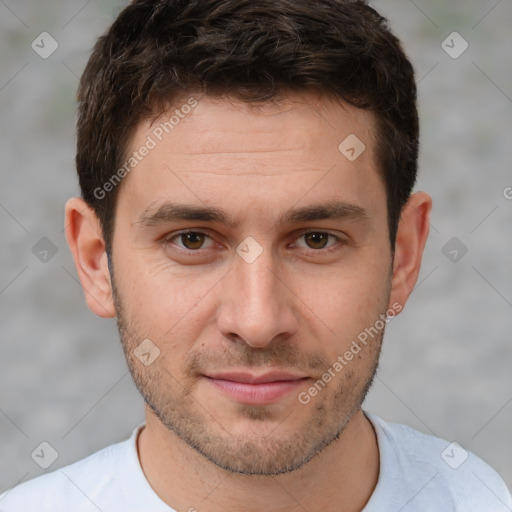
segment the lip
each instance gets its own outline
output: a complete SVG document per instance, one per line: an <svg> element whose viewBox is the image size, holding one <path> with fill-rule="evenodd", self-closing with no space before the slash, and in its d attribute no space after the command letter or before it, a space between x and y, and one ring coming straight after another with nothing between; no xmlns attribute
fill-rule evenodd
<svg viewBox="0 0 512 512"><path fill-rule="evenodd" d="M231 371L227 372L221 372L204 375L207 382L237 402L245 404L258 405L262 405L274 403L280 400L303 384L309 377L285 371L273 371L258 375L241 371Z"/></svg>

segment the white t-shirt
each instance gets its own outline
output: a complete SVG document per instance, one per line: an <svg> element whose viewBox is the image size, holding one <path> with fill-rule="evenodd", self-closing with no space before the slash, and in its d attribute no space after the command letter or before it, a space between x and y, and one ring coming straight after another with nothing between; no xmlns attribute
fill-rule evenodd
<svg viewBox="0 0 512 512"><path fill-rule="evenodd" d="M510 512L512 508L512 500L505 484L495 471L480 459L458 445L424 434L404 425L388 423L375 415L365 412L376 430L380 457L380 471L377 485L368 503L362 512ZM159 498L146 479L139 462L136 441L139 432L143 425L139 425L128 440L109 446L82 460L19 485L0 495L0 512L104 512L176 512Z"/></svg>

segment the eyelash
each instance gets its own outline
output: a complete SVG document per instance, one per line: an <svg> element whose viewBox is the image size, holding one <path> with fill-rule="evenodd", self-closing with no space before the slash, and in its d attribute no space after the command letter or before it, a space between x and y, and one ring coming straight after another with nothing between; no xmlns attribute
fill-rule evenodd
<svg viewBox="0 0 512 512"><path fill-rule="evenodd" d="M335 239L335 243L329 247L320 249L305 249L308 254L330 254L330 253L340 249L339 245L343 246L346 245L346 241L340 237L326 231L310 230L306 230L299 233L298 238L300 238L308 234L324 234ZM205 232L197 230L184 230L165 237L162 241L165 246L173 245L175 250L188 256L194 257L194 253L198 256L204 256L201 249L194 250L182 248L173 244L171 241L183 235L191 233L195 234L204 235L211 239L211 237Z"/></svg>

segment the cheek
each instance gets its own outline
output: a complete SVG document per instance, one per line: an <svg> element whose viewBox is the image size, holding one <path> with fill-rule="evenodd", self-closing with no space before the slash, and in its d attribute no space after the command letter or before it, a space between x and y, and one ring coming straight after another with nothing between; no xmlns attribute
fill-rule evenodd
<svg viewBox="0 0 512 512"><path fill-rule="evenodd" d="M318 319L328 327L325 331L332 342L325 347L334 356L345 351L361 332L374 325L379 316L386 311L389 296L390 284L387 270L381 264L377 265L366 264L362 264L345 269L340 268L338 273L334 275L320 287L317 282L306 302Z"/></svg>
<svg viewBox="0 0 512 512"><path fill-rule="evenodd" d="M162 351L172 351L174 356L189 349L191 344L199 337L200 332L204 327L204 319L208 317L209 292L220 278L209 274L197 275L182 269L178 272L174 269L161 265L157 267L142 261L134 265L126 265L122 273L116 271L116 282L121 281L118 287L126 317L130 319L138 334L153 340Z"/></svg>

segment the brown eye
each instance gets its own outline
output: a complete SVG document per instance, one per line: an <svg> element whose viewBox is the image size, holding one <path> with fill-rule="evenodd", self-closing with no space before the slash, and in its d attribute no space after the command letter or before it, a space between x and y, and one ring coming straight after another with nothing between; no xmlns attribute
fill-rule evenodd
<svg viewBox="0 0 512 512"><path fill-rule="evenodd" d="M294 245L296 247L301 248L310 254L318 253L318 255L326 254L342 248L345 244L343 239L335 235L328 232L318 231L306 231L301 234Z"/></svg>
<svg viewBox="0 0 512 512"><path fill-rule="evenodd" d="M185 248L191 250L195 250L200 249L203 244L205 239L205 235L201 233L193 232L189 232L187 233L183 233L179 235L182 243Z"/></svg>
<svg viewBox="0 0 512 512"><path fill-rule="evenodd" d="M312 232L304 235L306 242L308 246L314 249L323 249L327 245L328 239L330 235L327 233L316 232Z"/></svg>

